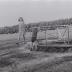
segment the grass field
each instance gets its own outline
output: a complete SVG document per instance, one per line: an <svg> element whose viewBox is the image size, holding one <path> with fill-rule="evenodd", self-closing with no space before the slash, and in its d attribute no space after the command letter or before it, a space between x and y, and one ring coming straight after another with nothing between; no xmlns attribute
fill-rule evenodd
<svg viewBox="0 0 72 72"><path fill-rule="evenodd" d="M55 53L39 52L34 51L28 52L26 52L24 48L24 44L23 46L17 46L13 43L18 41L18 34L2 34L4 35L0 35L0 72L72 72L72 53ZM44 38L45 36L45 34L44 36L45 32L39 32L38 34L38 38ZM31 33L27 33L26 35L26 39L30 40L31 36ZM52 36L56 37L55 33L53 31L49 33L53 34Z"/></svg>
<svg viewBox="0 0 72 72"><path fill-rule="evenodd" d="M12 53L8 54L11 56L7 56L6 58L6 56L0 59L0 72L72 72L72 54L70 55L71 54L66 55L68 54L64 55L66 54L61 55L63 54L58 54L52 53L54 54L39 52L30 52L29 54L21 53L16 53L10 54Z"/></svg>

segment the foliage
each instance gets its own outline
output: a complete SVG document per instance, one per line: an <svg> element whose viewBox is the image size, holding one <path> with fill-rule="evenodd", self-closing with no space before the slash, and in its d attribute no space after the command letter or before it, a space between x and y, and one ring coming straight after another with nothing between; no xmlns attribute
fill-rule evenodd
<svg viewBox="0 0 72 72"><path fill-rule="evenodd" d="M7 27L0 28L0 34L6 34L10 33L11 34L19 32L18 31L18 26L16 25L17 26Z"/></svg>
<svg viewBox="0 0 72 72"><path fill-rule="evenodd" d="M58 25L68 25L72 24L72 18L67 19L69 18L65 19L61 19L47 22L45 21L46 22L33 23L26 24L25 30L28 32L32 31L33 26L34 27L37 27L48 26L50 30L51 29L55 29L57 26ZM17 33L19 30L18 25L14 25L16 26L6 27L4 27L0 28L0 34L6 34L11 33L9 34Z"/></svg>

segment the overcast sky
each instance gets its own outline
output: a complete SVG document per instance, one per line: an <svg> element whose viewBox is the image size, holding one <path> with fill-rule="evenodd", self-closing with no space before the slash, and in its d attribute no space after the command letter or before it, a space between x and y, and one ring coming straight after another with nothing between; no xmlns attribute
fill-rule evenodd
<svg viewBox="0 0 72 72"><path fill-rule="evenodd" d="M48 21L59 19L68 18L72 17L72 1L70 0L0 0L0 27L7 26L15 25L18 24L18 19L19 17L23 17L26 24L29 23L33 22Z"/></svg>

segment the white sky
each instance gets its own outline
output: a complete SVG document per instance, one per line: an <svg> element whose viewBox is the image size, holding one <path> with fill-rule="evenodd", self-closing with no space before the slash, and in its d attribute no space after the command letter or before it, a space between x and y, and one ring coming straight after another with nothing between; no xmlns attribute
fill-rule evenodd
<svg viewBox="0 0 72 72"><path fill-rule="evenodd" d="M70 0L0 0L1 1L72 1Z"/></svg>
<svg viewBox="0 0 72 72"><path fill-rule="evenodd" d="M17 21L20 16L22 16L24 19L25 23L35 22L44 21L54 20L64 18L68 18L72 17L72 0L0 0L0 27L7 26L15 25L18 24L18 21Z"/></svg>

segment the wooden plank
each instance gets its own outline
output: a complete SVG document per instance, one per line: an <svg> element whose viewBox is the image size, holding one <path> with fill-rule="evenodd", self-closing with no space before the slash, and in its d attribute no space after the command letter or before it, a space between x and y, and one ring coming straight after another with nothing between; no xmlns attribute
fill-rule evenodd
<svg viewBox="0 0 72 72"><path fill-rule="evenodd" d="M62 45L58 44L54 44L56 45L39 45L37 46L49 47L72 47L72 45L64 45L60 44Z"/></svg>

